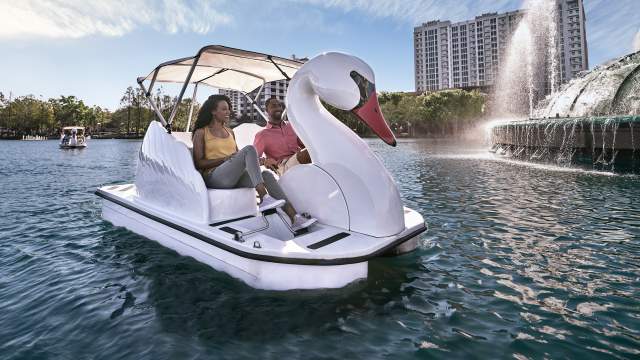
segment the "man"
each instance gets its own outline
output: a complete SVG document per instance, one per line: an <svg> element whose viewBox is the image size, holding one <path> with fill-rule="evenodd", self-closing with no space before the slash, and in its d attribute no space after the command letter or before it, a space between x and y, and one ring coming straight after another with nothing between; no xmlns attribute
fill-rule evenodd
<svg viewBox="0 0 640 360"><path fill-rule="evenodd" d="M275 172L281 177L288 169L299 164L312 163L309 155L304 146L297 136L291 124L282 120L283 106L277 98L273 97L266 101L265 105L268 117L268 122L265 128L256 134L254 141L254 146L257 152L260 164ZM295 214L293 221L289 223L293 231L308 227L315 223L317 220L309 215L304 214ZM288 201L284 193L275 193L271 195L277 199L282 199ZM282 209L278 208L277 211L281 214L282 218L290 220L290 216L284 216ZM276 181L274 176L271 174L272 181ZM266 157L261 157L264 153Z"/></svg>
<svg viewBox="0 0 640 360"><path fill-rule="evenodd" d="M310 157L307 151L295 132L291 124L282 120L283 106L277 98L273 97L266 101L265 106L269 118L265 129L256 134L254 141L254 145L260 159L260 164L276 172L280 177L294 165L311 163ZM261 157L264 153L265 158Z"/></svg>

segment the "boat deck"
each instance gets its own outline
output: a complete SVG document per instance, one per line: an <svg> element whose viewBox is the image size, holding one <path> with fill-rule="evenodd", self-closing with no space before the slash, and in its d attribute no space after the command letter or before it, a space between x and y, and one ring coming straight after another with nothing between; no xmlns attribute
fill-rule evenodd
<svg viewBox="0 0 640 360"><path fill-rule="evenodd" d="M383 254L426 230L426 226L420 215L411 209L405 208L405 229L399 234L389 237L377 238L322 224L315 224L303 232L294 233L286 226L277 213L225 221L213 224L197 223L174 214L170 214L150 204L145 203L139 198L134 184L104 186L95 193L106 200L105 205L115 205L116 211L132 212L181 232L215 247L223 249L246 258L281 263L315 265L335 265L361 262ZM240 238L237 233L245 234Z"/></svg>

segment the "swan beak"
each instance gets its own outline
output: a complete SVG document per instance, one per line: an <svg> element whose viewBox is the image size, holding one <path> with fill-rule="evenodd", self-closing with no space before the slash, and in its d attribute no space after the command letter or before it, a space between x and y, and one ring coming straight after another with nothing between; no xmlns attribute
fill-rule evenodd
<svg viewBox="0 0 640 360"><path fill-rule="evenodd" d="M376 93L374 91L367 101L363 105L352 110L352 113L358 117L362 121L377 135L387 144L396 147L396 140L394 135L385 120L380 108Z"/></svg>

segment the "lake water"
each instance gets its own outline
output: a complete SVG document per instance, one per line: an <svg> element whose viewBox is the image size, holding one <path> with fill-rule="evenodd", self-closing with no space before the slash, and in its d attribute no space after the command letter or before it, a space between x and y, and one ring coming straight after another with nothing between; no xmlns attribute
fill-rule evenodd
<svg viewBox="0 0 640 360"><path fill-rule="evenodd" d="M372 260L368 279L339 290L275 292L255 290L188 257L182 257L154 242L103 221L100 216L101 200L93 194L98 185L133 182L139 141L92 140L86 150L59 150L55 141L28 142L4 141L0 143L0 359L134 359L267 358L339 359L372 358L640 358L640 177L534 166L494 159L483 147L430 140L402 140L395 149L373 140L368 141L395 177L407 205L421 212L430 228L421 238L418 250L405 256Z"/></svg>

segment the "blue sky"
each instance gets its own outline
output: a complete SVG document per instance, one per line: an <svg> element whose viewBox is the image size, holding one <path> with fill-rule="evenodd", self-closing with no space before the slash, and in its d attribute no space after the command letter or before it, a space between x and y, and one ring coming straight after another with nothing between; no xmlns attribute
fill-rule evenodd
<svg viewBox="0 0 640 360"><path fill-rule="evenodd" d="M31 94L45 98L76 94L88 104L116 109L126 86L135 86L135 77L146 74L159 63L171 59L193 55L205 44L218 44L284 56L312 56L326 50L340 50L359 56L371 65L376 74L377 89L389 91L414 91L412 32L415 25L434 19L458 21L468 19L485 12L501 12L522 8L522 0L305 0L267 1L229 0L198 1L176 0L106 0L102 1L50 0L0 0L0 91L17 95ZM640 48L640 0L584 0L587 17L587 34L590 67Z"/></svg>

